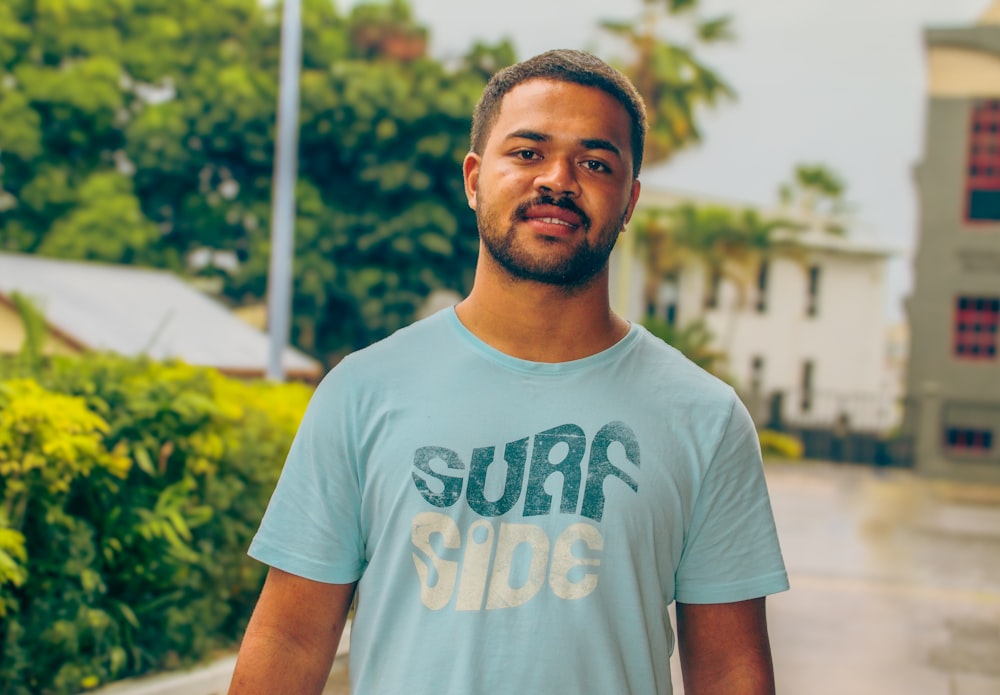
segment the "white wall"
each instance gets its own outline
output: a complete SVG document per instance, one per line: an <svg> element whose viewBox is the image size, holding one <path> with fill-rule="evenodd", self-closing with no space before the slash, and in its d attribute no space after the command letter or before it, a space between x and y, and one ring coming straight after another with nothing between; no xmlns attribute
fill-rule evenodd
<svg viewBox="0 0 1000 695"><path fill-rule="evenodd" d="M730 369L740 388L749 388L752 360L759 355L764 359L762 392L784 391L788 394L785 415L797 422L827 422L848 411L857 424L882 428L893 411L882 398L886 388L886 333L884 299L886 288L886 258L813 251L804 259L775 259L770 265L766 312L757 313L754 296L744 309L734 314L729 306L708 315L709 324L720 340L720 346L730 354ZM820 267L818 310L814 316L807 315L808 287L808 268L813 265ZM803 413L800 406L804 364L807 360L813 363L813 399L809 413Z"/></svg>
<svg viewBox="0 0 1000 695"><path fill-rule="evenodd" d="M738 389L749 398L753 358L763 357L759 403L750 405L756 414L763 415L767 395L777 391L785 392L784 417L790 423L829 426L842 411L849 414L852 428L885 431L897 425L899 413L896 402L901 392L898 370L889 369L887 312L885 308L888 252L838 237L813 244L805 236L806 252L770 260L766 312L757 312L756 272L749 273L751 284L741 294L734 283L722 282L717 309L704 309L708 275L699 265L685 268L678 281L678 322L682 325L703 317L716 338L716 346L728 355L728 371ZM615 304L632 320L641 320L644 310L641 300L642 262L635 260L626 276L620 257L612 262L612 289L619 288L629 293L627 298ZM817 315L807 316L808 270L813 264L820 267ZM809 413L801 411L803 363L813 361L813 398Z"/></svg>

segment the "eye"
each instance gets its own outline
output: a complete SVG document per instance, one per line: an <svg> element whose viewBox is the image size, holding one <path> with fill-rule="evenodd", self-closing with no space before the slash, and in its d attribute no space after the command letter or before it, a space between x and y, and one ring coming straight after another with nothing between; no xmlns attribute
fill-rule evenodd
<svg viewBox="0 0 1000 695"><path fill-rule="evenodd" d="M519 159L527 161L531 161L539 159L538 153L532 150L525 149L515 151L513 155Z"/></svg>
<svg viewBox="0 0 1000 695"><path fill-rule="evenodd" d="M601 173L610 173L611 169L604 163L598 160L585 160L583 163L583 167L589 171Z"/></svg>

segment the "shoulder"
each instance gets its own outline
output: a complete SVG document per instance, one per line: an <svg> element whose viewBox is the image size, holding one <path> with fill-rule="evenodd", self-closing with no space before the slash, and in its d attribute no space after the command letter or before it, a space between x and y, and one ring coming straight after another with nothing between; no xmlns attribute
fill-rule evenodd
<svg viewBox="0 0 1000 695"><path fill-rule="evenodd" d="M401 361L408 363L427 360L429 350L445 348L449 343L448 338L453 331L448 313L453 310L449 308L435 313L400 329L387 337L346 356L335 369L362 371L371 369L382 370L389 368Z"/></svg>
<svg viewBox="0 0 1000 695"><path fill-rule="evenodd" d="M635 347L630 356L645 388L658 395L668 397L674 403L702 408L709 405L714 405L728 411L739 400L732 386L696 364L678 350L650 332L641 325L636 325L634 329L638 334Z"/></svg>
<svg viewBox="0 0 1000 695"><path fill-rule="evenodd" d="M342 393L346 390L360 388L377 390L384 384L391 383L405 376L411 379L428 369L428 361L454 348L454 330L448 317L450 307L398 330L391 335L373 344L349 354L327 373L316 391L318 397L335 392Z"/></svg>

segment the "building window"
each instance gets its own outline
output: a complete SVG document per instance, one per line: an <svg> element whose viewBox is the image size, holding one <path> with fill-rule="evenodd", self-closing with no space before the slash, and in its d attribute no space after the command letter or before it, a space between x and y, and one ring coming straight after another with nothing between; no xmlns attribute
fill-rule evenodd
<svg viewBox="0 0 1000 695"><path fill-rule="evenodd" d="M672 273L663 279L657 288L655 297L647 305L647 316L664 321L668 326L675 326L677 319L679 288L677 276Z"/></svg>
<svg viewBox="0 0 1000 695"><path fill-rule="evenodd" d="M955 427L948 427L945 432L945 442L947 449L966 452L990 452L993 447L993 432L988 429L975 429Z"/></svg>
<svg viewBox="0 0 1000 695"><path fill-rule="evenodd" d="M767 295L769 268L769 263L766 261L761 261L759 269L757 282L758 294L758 299L756 308L759 313L764 313L767 309Z"/></svg>
<svg viewBox="0 0 1000 695"><path fill-rule="evenodd" d="M1000 297L966 297L957 298L955 314L954 349L956 357L966 360L991 360L996 359L998 322L1000 318Z"/></svg>
<svg viewBox="0 0 1000 695"><path fill-rule="evenodd" d="M813 361L805 361L802 368L801 383L801 412L806 413L811 412L814 396L813 391L814 373L815 369Z"/></svg>
<svg viewBox="0 0 1000 695"><path fill-rule="evenodd" d="M704 305L705 309L714 309L718 307L719 297L722 280L722 273L717 270L713 270L710 274L709 279L709 283L705 297Z"/></svg>
<svg viewBox="0 0 1000 695"><path fill-rule="evenodd" d="M987 100L976 103L973 109L969 145L967 179L967 220L972 221L1000 221L1000 100Z"/></svg>
<svg viewBox="0 0 1000 695"><path fill-rule="evenodd" d="M808 269L808 289L806 313L810 317L814 317L818 314L819 300L820 274L820 266L814 265Z"/></svg>
<svg viewBox="0 0 1000 695"><path fill-rule="evenodd" d="M750 392L755 395L759 395L763 389L763 382L764 360L764 356L755 356L751 362L750 385Z"/></svg>

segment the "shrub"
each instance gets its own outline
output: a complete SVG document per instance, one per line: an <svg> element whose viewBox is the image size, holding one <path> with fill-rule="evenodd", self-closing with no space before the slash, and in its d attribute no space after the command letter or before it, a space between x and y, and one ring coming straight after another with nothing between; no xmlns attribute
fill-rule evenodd
<svg viewBox="0 0 1000 695"><path fill-rule="evenodd" d="M784 459L800 459L803 454L803 446L800 440L793 436L772 430L764 429L758 432L762 453L765 457L772 457Z"/></svg>
<svg viewBox="0 0 1000 695"><path fill-rule="evenodd" d="M14 378L17 367L6 363L7 379L0 375L0 647L0 691L11 694L74 693L116 679L193 662L236 643L244 628L263 580L264 568L245 557L245 550L261 516L310 393L306 386L239 382L211 370L102 355L60 359L35 368L34 378Z"/></svg>

